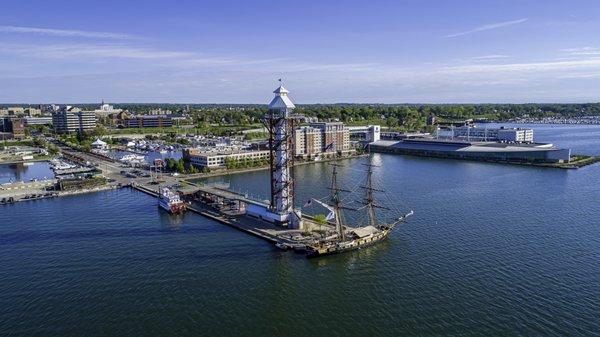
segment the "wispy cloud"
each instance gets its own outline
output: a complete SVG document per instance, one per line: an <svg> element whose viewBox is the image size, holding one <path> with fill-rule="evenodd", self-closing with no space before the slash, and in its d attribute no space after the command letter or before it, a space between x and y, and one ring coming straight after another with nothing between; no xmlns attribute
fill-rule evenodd
<svg viewBox="0 0 600 337"><path fill-rule="evenodd" d="M84 62L111 61L136 62L136 66L163 66L167 67L193 70L208 67L244 71L273 71L300 72L326 70L334 71L334 70L351 72L366 71L379 64L372 63L316 63L304 62L283 58L253 58L230 56L210 55L200 52L159 49L151 47L136 46L128 43L62 43L58 44L0 44L0 54L11 55L16 55L27 58L36 58L50 60L71 60Z"/></svg>
<svg viewBox="0 0 600 337"><path fill-rule="evenodd" d="M509 55L499 54L493 54L489 55L485 55L481 56L473 57L474 60L492 60L505 59L510 57Z"/></svg>
<svg viewBox="0 0 600 337"><path fill-rule="evenodd" d="M67 37L82 37L89 38L112 39L122 40L133 39L136 37L128 34L105 32L100 32L77 30L52 29L50 28L26 27L18 26L0 26L0 32L5 33L28 34L48 36Z"/></svg>
<svg viewBox="0 0 600 337"><path fill-rule="evenodd" d="M529 18L524 18L516 20L494 23L488 24L476 27L472 29L444 36L446 38L452 38L466 35L478 32L491 30L510 26L526 22Z"/></svg>
<svg viewBox="0 0 600 337"><path fill-rule="evenodd" d="M600 48L592 47L583 47L581 48L574 48L562 49L561 51L568 53L569 55L578 56L587 56L600 55Z"/></svg>

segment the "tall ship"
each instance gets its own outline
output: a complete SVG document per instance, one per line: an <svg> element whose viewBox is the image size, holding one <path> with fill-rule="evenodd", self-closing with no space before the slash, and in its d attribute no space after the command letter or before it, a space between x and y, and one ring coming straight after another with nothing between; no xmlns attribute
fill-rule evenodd
<svg viewBox="0 0 600 337"><path fill-rule="evenodd" d="M158 201L159 208L160 207L172 214L178 214L184 212L186 208L185 204L177 193L175 193L168 188L163 186L160 190Z"/></svg>
<svg viewBox="0 0 600 337"><path fill-rule="evenodd" d="M384 191L373 186L372 180L374 164L365 164L368 168L365 183L356 187L364 191L362 198L344 204L343 201L350 199L346 196L342 197L342 193L352 193L353 191L340 188L337 181L337 170L338 164L333 164L333 169L329 200L324 201L317 199L311 199L330 211L326 219L330 224L332 220L335 226L335 234L310 244L306 245L307 257L316 257L356 250L373 245L385 239L396 225L405 221L409 216L413 215L413 210L401 216L396 216L387 221L380 221L376 210L393 211L389 206L376 203L375 198L375 193L385 193ZM343 210L366 213L366 224L352 223L355 227L345 221Z"/></svg>

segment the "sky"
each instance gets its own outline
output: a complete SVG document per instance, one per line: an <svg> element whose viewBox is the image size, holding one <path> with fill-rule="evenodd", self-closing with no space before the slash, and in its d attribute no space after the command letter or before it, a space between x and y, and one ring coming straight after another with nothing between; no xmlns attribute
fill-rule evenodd
<svg viewBox="0 0 600 337"><path fill-rule="evenodd" d="M497 0L428 0L365 1L343 0L266 1L256 0L185 1L41 0L4 0L0 12L0 103L90 103L104 101L116 103L134 102L197 103L268 103L280 77L296 103L464 103L599 102L600 96L600 1L594 0Z"/></svg>

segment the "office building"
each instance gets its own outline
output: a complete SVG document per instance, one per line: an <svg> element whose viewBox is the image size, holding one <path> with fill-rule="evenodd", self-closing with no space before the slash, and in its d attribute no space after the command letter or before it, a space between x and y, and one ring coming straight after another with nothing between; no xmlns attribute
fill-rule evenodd
<svg viewBox="0 0 600 337"><path fill-rule="evenodd" d="M452 130L453 138L462 140L473 141L494 141L511 142L530 143L534 141L533 129L511 128L479 128L466 125L461 127L455 128Z"/></svg>
<svg viewBox="0 0 600 337"><path fill-rule="evenodd" d="M52 114L52 123L54 127L54 131L57 133L67 133L89 131L93 130L96 126L96 117L94 112L90 111L82 111L76 107L67 106Z"/></svg>
<svg viewBox="0 0 600 337"><path fill-rule="evenodd" d="M229 159L237 161L246 160L266 160L269 156L269 151L265 150L259 151L202 151L198 149L191 148L183 150L183 158L195 166L201 168L220 168L225 167L226 161Z"/></svg>
<svg viewBox="0 0 600 337"><path fill-rule="evenodd" d="M165 127L169 127L173 126L173 121L171 115L132 115L124 111L117 114L114 123L118 126L125 128L148 128Z"/></svg>
<svg viewBox="0 0 600 337"><path fill-rule="evenodd" d="M51 125L52 123L52 117L24 117L24 120L25 126L38 125Z"/></svg>
<svg viewBox="0 0 600 337"><path fill-rule="evenodd" d="M0 119L0 130L8 136L17 139L21 139L25 137L25 127L23 119L19 117L5 117Z"/></svg>
<svg viewBox="0 0 600 337"><path fill-rule="evenodd" d="M352 126L348 127L350 135L350 139L352 140L366 142L373 142L381 140L381 127L378 125L368 125L366 126Z"/></svg>

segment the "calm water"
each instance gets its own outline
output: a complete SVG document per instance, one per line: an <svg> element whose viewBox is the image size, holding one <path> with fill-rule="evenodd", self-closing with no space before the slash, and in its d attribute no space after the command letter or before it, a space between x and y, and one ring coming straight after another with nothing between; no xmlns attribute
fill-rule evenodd
<svg viewBox="0 0 600 337"><path fill-rule="evenodd" d="M534 130L534 140L538 142L548 142L562 148L571 148L573 154L595 155L600 156L600 125L571 125L549 124L522 124L500 123L486 123L477 125L481 127L495 128L500 126L511 127L530 128Z"/></svg>
<svg viewBox="0 0 600 337"><path fill-rule="evenodd" d="M192 214L171 218L158 210L154 199L128 189L24 203L0 207L0 335L208 335L348 336L531 335L587 336L600 333L600 164L572 171L375 154L372 160L380 165L374 176L394 197L395 206L416 211L409 223L396 229L384 244L356 252L309 261L293 253L280 252L263 241ZM329 168L324 164L299 167L297 171L299 199L325 194ZM265 171L229 177L233 187L266 192L269 184ZM363 159L345 161L340 174L343 184L353 184L361 175ZM581 145L582 151L597 151L600 139Z"/></svg>
<svg viewBox="0 0 600 337"><path fill-rule="evenodd" d="M0 184L18 181L23 181L27 182L34 178L36 179L53 178L54 176L53 172L50 168L49 162L34 162L26 165L22 163L10 164L4 164L0 165Z"/></svg>

